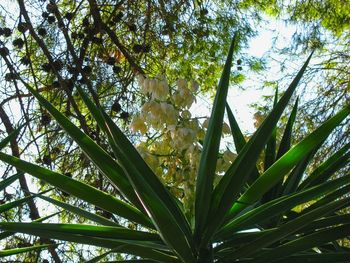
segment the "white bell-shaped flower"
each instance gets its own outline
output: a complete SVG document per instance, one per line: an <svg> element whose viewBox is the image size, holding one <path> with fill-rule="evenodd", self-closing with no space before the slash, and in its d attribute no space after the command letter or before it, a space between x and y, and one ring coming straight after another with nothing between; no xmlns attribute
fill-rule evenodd
<svg viewBox="0 0 350 263"><path fill-rule="evenodd" d="M133 132L141 132L141 134L145 134L147 131L147 127L145 123L143 118L141 116L137 115L135 115L132 119L131 124L130 122L130 127Z"/></svg>

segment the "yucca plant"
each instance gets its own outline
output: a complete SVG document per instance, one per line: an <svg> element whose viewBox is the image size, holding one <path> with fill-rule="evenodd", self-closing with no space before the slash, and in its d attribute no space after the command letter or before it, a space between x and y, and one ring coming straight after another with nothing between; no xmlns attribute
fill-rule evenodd
<svg viewBox="0 0 350 263"><path fill-rule="evenodd" d="M74 179L4 153L0 153L1 160L82 200L140 226L137 231L130 229L90 212L51 198L41 193L0 206L0 212L19 206L29 198L40 198L69 211L92 221L95 225L31 222L27 223L13 222L0 222L1 238L20 233L96 246L110 249L110 253L124 253L137 256L136 260L125 260L119 262L173 262L194 263L257 262L345 262L350 260L350 249L339 245L336 241L350 235L350 215L345 212L350 203L350 198L346 196L350 188L350 175L346 174L334 178L334 173L346 165L350 158L350 143L340 149L313 171L308 177L304 178L306 168L314 155L335 127L350 114L350 105L344 108L300 142L291 147L292 129L297 109L296 102L280 142L276 143L276 130L277 124L309 62L311 55L280 99L252 137L247 143L226 101L235 42L233 39L215 98L208 129L204 141L196 184L195 212L193 221L185 216L180 203L169 191L147 165L127 138L107 114L93 103L81 87L76 88L92 115L106 136L116 158L112 157L64 116L33 88L26 86L42 105L81 148L101 172L125 198L121 199ZM221 132L225 109L228 116L238 156L214 188L216 163L220 146ZM0 252L0 257L46 247L50 244ZM22 174L17 174L0 183L2 190L16 180ZM265 159L264 172L259 171L256 164L264 150ZM2 148L15 136L15 132L1 142ZM90 262L98 262L104 255Z"/></svg>

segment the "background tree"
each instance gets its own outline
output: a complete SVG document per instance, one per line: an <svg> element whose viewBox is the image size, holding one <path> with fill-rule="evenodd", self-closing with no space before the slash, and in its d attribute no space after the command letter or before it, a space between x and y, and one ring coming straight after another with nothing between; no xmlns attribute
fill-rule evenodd
<svg viewBox="0 0 350 263"><path fill-rule="evenodd" d="M289 44L282 49L276 50L279 54L279 63L294 57L297 61L307 49L310 51L316 48L319 51L316 53L314 65L310 69L310 77L305 79L305 87L301 93L305 95L300 97L301 116L305 116L299 122L299 127L303 126L300 122L308 123L307 127L311 130L327 118L338 109L349 103L349 58L348 54L349 50L349 30L350 16L348 10L350 6L349 2L345 1L323 1L313 0L311 1L294 1L293 3L285 1L270 3L262 1L260 6L269 15L282 19L296 30ZM329 151L331 147L339 148L348 142L349 135L348 122L346 122L334 134L328 148L323 150ZM300 137L306 129L301 129Z"/></svg>
<svg viewBox="0 0 350 263"><path fill-rule="evenodd" d="M212 94L233 32L240 32L238 50L247 45L247 41L257 33L255 29L266 13L299 25L292 48L280 51L285 55L306 53L316 45L323 47L317 64L309 74L319 81L316 98L300 98L303 113L299 115L308 125L306 129L296 128L300 133L295 136L301 138L348 101L349 84L347 58L348 40L346 4L341 1L299 1L292 5L286 2L248 1L151 1L85 1L75 2L62 0L46 2L38 1L12 3L8 1L1 4L0 54L2 58L1 76L4 84L1 89L0 117L4 136L12 132L17 123L26 124L19 141L13 141L11 150L14 155L22 156L72 177L81 179L100 189L116 194L116 190L100 174L76 145L51 118L47 111L36 103L26 87L33 87L43 95L86 133L111 153L106 141L93 119L89 117L88 110L76 93L76 85L82 86L92 97L95 103L105 109L116 122L120 123L133 142L140 142L139 134L130 133L129 125L143 104L151 99L151 95L141 91L135 77L143 75L152 79L159 79L163 74L168 76L171 94L175 94L177 89L175 83L178 78L197 81L200 88L194 95L205 93ZM325 149L339 148L348 141L348 126L346 122L338 130ZM261 60L239 53L241 58L235 63L238 70L243 65L252 70L262 69ZM38 219L40 214L34 202L28 201L28 211L9 214L10 217ZM22 190L10 194L4 191L3 198L4 202L16 197L29 194L28 183L22 176L20 182ZM56 189L51 196L81 206L87 205ZM22 241L10 239L8 246L33 242L24 236ZM109 213L94 207L87 207L106 217L119 220ZM231 77L236 84L245 79L240 70ZM35 181L39 191L49 188L42 181ZM68 213L60 213L63 219L69 221L76 218ZM146 133L144 140L152 142L154 130ZM55 260L59 262L55 250L51 250ZM321 112L315 110L317 105L322 107ZM73 250L71 254L84 257ZM5 179L11 170L6 170Z"/></svg>
<svg viewBox="0 0 350 263"><path fill-rule="evenodd" d="M3 136L12 132L17 124L24 124L25 128L18 139L12 141L12 154L27 158L47 167L61 172L68 176L85 181L102 190L116 192L95 168L72 140L64 134L59 126L52 121L48 112L35 102L27 87L32 87L45 97L100 145L111 152L96 123L88 115L88 110L76 92L76 85L82 86L92 97L95 103L102 106L115 120L120 123L132 140L137 141L138 135L129 134L129 123L135 111L148 99L148 95L141 93L135 79L136 74L153 78L166 73L172 83L180 76L188 80L192 79L198 82L202 92L211 92L216 83L232 33L239 30L241 36L239 48L255 33L251 24L260 19L259 14L253 10L239 7L236 3L221 1L206 2L176 1L84 1L76 2L63 1L1 2L0 54L2 58L1 76L3 80L0 115L3 126ZM20 182L22 191L9 194L4 190L3 201L9 201L18 196L29 195L33 187L27 187L32 183L36 184L39 192L49 188L42 180L29 182L21 175ZM28 203L29 211L13 213L6 215L17 220L24 220L29 216L31 220L39 219L41 214L36 204L29 199ZM51 196L83 207L87 205L56 189ZM36 242L23 235L22 240L8 239L7 248ZM98 208L87 207L106 217L118 220L109 213ZM67 221L75 220L71 213L61 213L60 217ZM55 250L51 249L50 253L56 262L61 262ZM73 250L64 255L84 256ZM242 74L237 74L232 78L238 82L242 78ZM9 169L4 173L3 178L8 177ZM247 57L247 63L254 60ZM169 89L175 89L174 84Z"/></svg>

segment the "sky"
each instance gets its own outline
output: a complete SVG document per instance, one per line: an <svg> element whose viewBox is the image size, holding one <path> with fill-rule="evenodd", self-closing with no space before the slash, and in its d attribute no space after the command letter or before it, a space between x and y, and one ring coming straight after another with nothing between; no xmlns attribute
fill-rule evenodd
<svg viewBox="0 0 350 263"><path fill-rule="evenodd" d="M281 48L288 46L296 29L295 27L288 25L288 26L281 20L276 20L272 18L265 18L269 21L268 25L263 25L257 30L259 33L256 37L250 40L248 48L242 52L258 58L266 58L269 68L262 74L265 74L267 79L273 80L281 77L280 67L277 60L271 58L279 56L275 53L271 52L272 47ZM270 96L274 94L275 90L267 87L261 90L262 82L257 79L255 75L249 73L249 68L245 69L243 64L243 73L247 75L245 82L243 84L244 90L239 88L231 87L230 88L228 96L228 101L233 112L243 132L250 134L255 131L253 116L256 111L254 108L250 107L251 104L259 101L264 96L268 95ZM277 33L278 35L276 42L273 42ZM297 69L302 66L301 64L299 65L295 65ZM294 72L295 68L290 70Z"/></svg>
<svg viewBox="0 0 350 263"><path fill-rule="evenodd" d="M242 130L247 133L251 133L255 130L253 118L255 111L249 104L255 103L260 100L263 95L270 95L272 90L263 90L259 89L260 83L253 79L254 76L250 75L247 71L243 73L248 74L247 78L243 86L249 86L245 90L233 87L230 88L227 101L230 105L231 109L236 116L238 122ZM259 32L258 36L250 40L249 47L245 52L251 56L255 56L259 58L264 57L268 52L271 48L273 35L272 31L267 29L261 28Z"/></svg>

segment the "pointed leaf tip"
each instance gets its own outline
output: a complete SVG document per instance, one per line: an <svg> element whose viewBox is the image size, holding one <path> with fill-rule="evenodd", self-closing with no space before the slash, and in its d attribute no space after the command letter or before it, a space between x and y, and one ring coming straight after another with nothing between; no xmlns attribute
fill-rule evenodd
<svg viewBox="0 0 350 263"><path fill-rule="evenodd" d="M233 55L238 35L236 33L232 40L224 68L219 82L218 89L216 94L212 111L207 132L206 133L197 176L196 188L195 211L195 239L199 242L200 236L206 223L208 213L210 208L211 196L213 189L213 184L220 142L227 95L228 91Z"/></svg>

